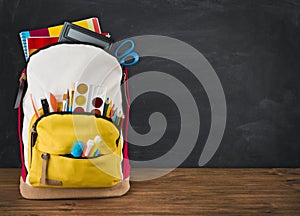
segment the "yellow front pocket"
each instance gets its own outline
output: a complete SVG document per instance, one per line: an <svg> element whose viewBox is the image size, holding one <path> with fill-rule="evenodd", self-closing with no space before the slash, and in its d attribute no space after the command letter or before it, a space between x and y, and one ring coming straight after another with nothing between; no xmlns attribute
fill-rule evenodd
<svg viewBox="0 0 300 216"><path fill-rule="evenodd" d="M122 146L119 132L112 122L102 118L97 117L93 115L75 114L70 113L60 114L55 113L38 119L34 126L36 135L36 139L31 143L32 149L31 166L29 170L29 181L31 185L42 187L58 187L69 188L92 187L111 187L118 183L122 178L121 162L122 160ZM79 140L85 142L89 139L93 138L99 134L109 150L103 155L100 149L100 156L88 158L75 158L69 156L74 141Z"/></svg>

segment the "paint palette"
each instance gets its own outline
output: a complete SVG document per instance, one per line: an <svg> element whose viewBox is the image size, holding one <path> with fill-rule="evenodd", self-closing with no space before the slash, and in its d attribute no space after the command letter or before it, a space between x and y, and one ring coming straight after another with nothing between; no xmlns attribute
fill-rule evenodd
<svg viewBox="0 0 300 216"><path fill-rule="evenodd" d="M102 86L97 86L91 85L81 82L77 82L75 86L75 89L73 103L73 112L93 112L91 113L102 115L104 104L103 100L106 96L106 88Z"/></svg>
<svg viewBox="0 0 300 216"><path fill-rule="evenodd" d="M104 106L104 100L106 97L106 88L102 86L94 86L93 89L92 97L90 98L89 111L89 112L93 112L91 113L102 115Z"/></svg>

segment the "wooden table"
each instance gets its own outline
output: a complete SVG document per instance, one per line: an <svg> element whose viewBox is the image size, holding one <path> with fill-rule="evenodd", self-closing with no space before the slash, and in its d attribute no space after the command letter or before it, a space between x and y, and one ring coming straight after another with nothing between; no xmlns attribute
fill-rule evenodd
<svg viewBox="0 0 300 216"><path fill-rule="evenodd" d="M231 169L212 168L179 168L164 176L157 179L146 181L138 181L130 183L132 187L127 195L119 198L93 199L79 200L25 200L19 195L18 185L20 169L0 169L0 215L103 215L163 215L167 214L172 215L272 215L276 214L283 215L300 215L300 168L294 169L239 169L235 168ZM136 177L142 173L150 173L156 170L152 169L133 169L132 176Z"/></svg>

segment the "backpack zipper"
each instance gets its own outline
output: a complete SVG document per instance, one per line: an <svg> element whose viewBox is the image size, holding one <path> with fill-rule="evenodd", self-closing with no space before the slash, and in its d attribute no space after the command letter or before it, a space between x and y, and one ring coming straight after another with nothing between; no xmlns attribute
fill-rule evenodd
<svg viewBox="0 0 300 216"><path fill-rule="evenodd" d="M31 150L34 146L38 135L36 128L39 122L45 117L50 116L56 114L64 115L66 114L79 115L83 115L96 116L94 117L104 119L112 123L112 120L109 118L96 114L88 112L72 113L74 112L50 112L52 113L45 114L38 118L32 126L31 129Z"/></svg>

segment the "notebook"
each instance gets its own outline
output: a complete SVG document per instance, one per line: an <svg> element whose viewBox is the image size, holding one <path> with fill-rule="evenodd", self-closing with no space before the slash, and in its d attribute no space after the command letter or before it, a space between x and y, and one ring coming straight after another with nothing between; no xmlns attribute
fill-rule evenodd
<svg viewBox="0 0 300 216"><path fill-rule="evenodd" d="M27 61L30 55L30 54L34 52L37 48L35 47L42 48L39 46L35 46L39 44L43 46L51 44L57 41L63 26L64 25L59 25L57 26L56 26L45 28L34 30L29 30L20 32L20 36L25 58ZM87 19L74 22L72 23L80 26L100 34L101 32L100 25L98 19L99 18L92 17L94 18L89 18ZM35 45L33 46L34 47L28 46L28 42ZM36 42L34 41L37 40Z"/></svg>

